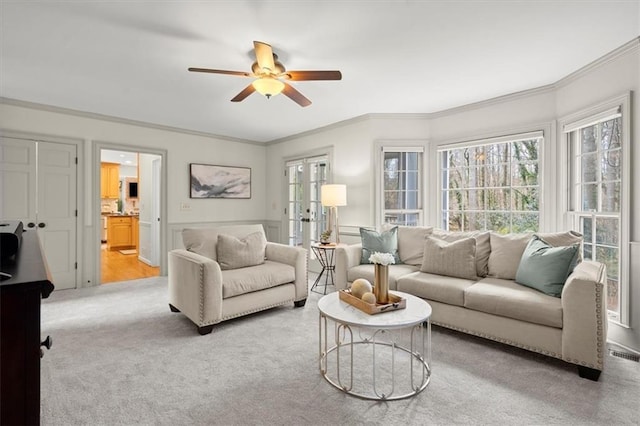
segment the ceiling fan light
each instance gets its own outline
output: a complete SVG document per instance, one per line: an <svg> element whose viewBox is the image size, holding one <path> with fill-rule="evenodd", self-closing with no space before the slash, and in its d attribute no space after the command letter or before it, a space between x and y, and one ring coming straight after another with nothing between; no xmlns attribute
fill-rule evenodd
<svg viewBox="0 0 640 426"><path fill-rule="evenodd" d="M277 79L270 77L263 77L255 80L252 84L256 91L268 98L280 94L283 90L285 86L284 83Z"/></svg>

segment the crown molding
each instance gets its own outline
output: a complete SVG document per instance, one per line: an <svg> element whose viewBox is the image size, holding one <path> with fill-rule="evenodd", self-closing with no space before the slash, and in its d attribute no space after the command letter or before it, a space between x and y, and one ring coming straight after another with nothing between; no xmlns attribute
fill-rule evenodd
<svg viewBox="0 0 640 426"><path fill-rule="evenodd" d="M598 68L612 62L622 56L632 53L640 48L640 37L636 37L623 45L588 64L554 83L554 88L557 89L565 86L571 83L597 68Z"/></svg>
<svg viewBox="0 0 640 426"><path fill-rule="evenodd" d="M269 146L276 145L282 143L293 140L319 133L349 125L370 120L370 114L365 114L358 116L333 123L317 128L269 141L264 145Z"/></svg>
<svg viewBox="0 0 640 426"><path fill-rule="evenodd" d="M55 113L65 114L85 118L106 121L121 124L130 125L152 129L197 136L217 139L227 141L262 146L266 145L261 142L227 136L219 135L206 132L197 131L159 124L140 121L107 115L77 110L16 99L0 97L0 104L4 104L13 106L33 109Z"/></svg>
<svg viewBox="0 0 640 426"><path fill-rule="evenodd" d="M554 92L555 88L554 84L547 85L512 93L476 102L431 113L426 114L430 119L443 117L486 107L520 99L536 95Z"/></svg>
<svg viewBox="0 0 640 426"><path fill-rule="evenodd" d="M403 119L407 120L428 119L431 115L427 113L369 113L347 119L324 126L314 129L295 134L281 138L272 140L266 143L267 146L270 146L312 135L318 133L323 133L329 130L370 120L379 118L382 119Z"/></svg>

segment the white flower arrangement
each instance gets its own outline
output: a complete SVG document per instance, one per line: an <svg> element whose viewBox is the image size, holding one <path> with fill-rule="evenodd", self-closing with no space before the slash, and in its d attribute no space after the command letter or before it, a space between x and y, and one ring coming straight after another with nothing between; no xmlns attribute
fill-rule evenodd
<svg viewBox="0 0 640 426"><path fill-rule="evenodd" d="M395 260L394 256L390 253L388 253L374 252L368 259L371 263L384 265L395 264Z"/></svg>

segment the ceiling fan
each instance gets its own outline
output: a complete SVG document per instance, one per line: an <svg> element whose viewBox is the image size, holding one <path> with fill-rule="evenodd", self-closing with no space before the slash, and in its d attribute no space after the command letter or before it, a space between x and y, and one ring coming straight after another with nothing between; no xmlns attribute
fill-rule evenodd
<svg viewBox="0 0 640 426"><path fill-rule="evenodd" d="M282 63L278 61L278 56L274 54L270 45L259 41L254 41L254 48L256 60L252 65L252 72L247 72L211 69L205 68L188 68L188 71L231 75L245 77L253 77L257 78L230 101L235 102L240 102L256 91L269 98L278 94L282 93L304 108L312 102L284 80L298 81L321 80L341 80L342 76L340 71L287 71Z"/></svg>

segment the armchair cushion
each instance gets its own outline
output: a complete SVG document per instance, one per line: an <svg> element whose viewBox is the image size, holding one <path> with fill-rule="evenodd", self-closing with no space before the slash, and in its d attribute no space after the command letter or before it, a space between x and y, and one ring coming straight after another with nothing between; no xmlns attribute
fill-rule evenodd
<svg viewBox="0 0 640 426"><path fill-rule="evenodd" d="M222 271L223 282L222 285L222 297L225 299L239 295L266 289L295 281L295 269L293 266L271 261L265 261L261 265Z"/></svg>
<svg viewBox="0 0 640 426"><path fill-rule="evenodd" d="M259 265L265 262L266 239L263 233L259 232L254 232L241 239L231 235L219 234L217 244L217 259L222 270L229 270Z"/></svg>

